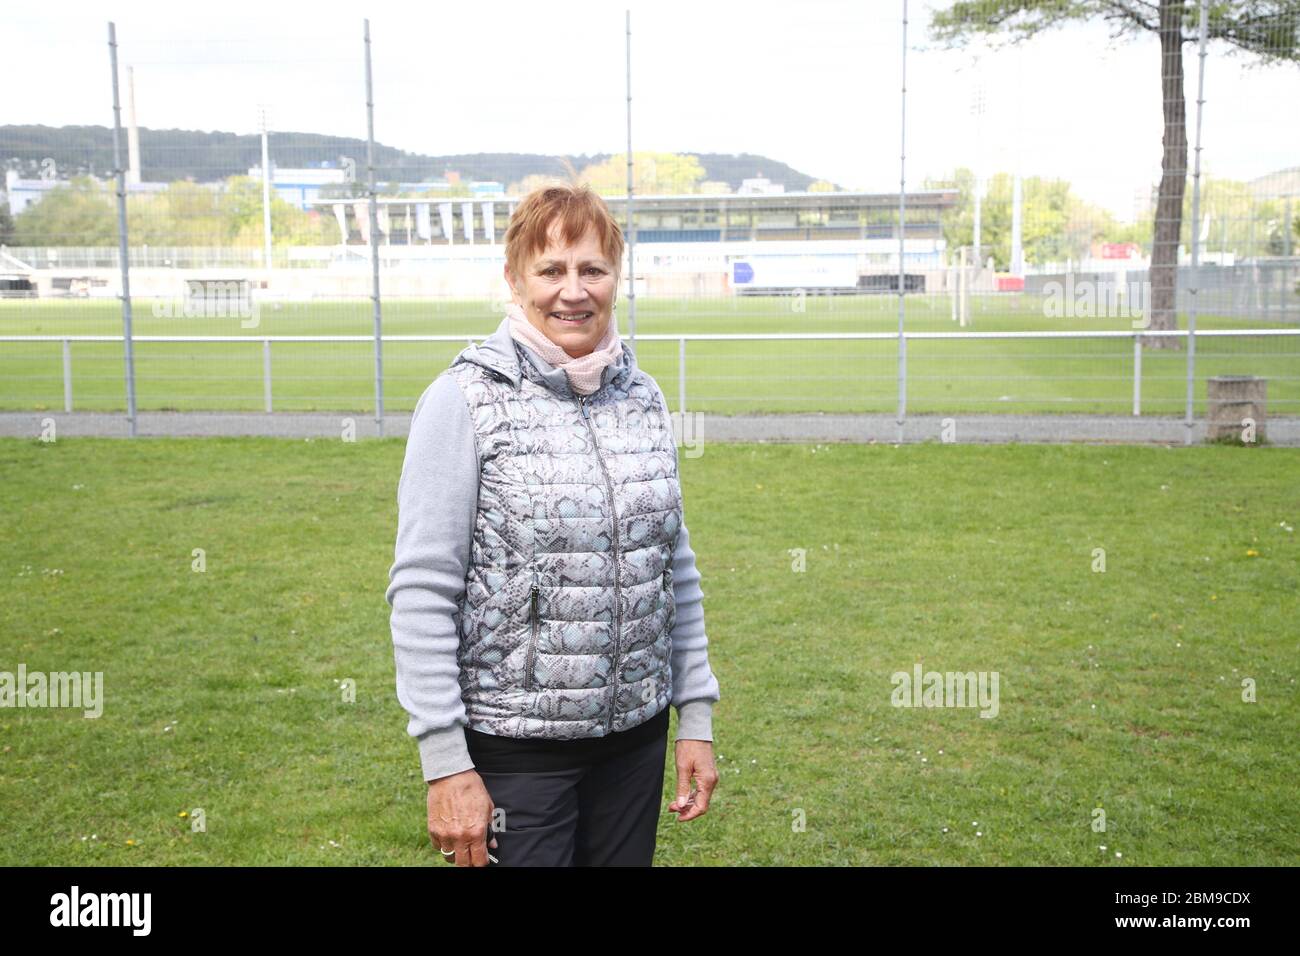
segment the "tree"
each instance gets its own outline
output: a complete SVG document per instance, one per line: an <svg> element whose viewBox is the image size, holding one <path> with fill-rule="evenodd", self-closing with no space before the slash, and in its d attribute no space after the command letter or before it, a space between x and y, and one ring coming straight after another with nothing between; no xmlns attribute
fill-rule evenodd
<svg viewBox="0 0 1300 956"><path fill-rule="evenodd" d="M263 243L263 201L261 180L246 176L227 177L225 190L216 199L220 230L208 240L214 245L259 246ZM278 245L328 244L337 240L337 230L321 217L313 218L272 191L271 196L271 228L273 244Z"/></svg>
<svg viewBox="0 0 1300 956"><path fill-rule="evenodd" d="M13 243L17 246L109 246L117 243L117 222L112 192L89 177L77 177L45 193L40 200L28 206L15 218Z"/></svg>
<svg viewBox="0 0 1300 956"><path fill-rule="evenodd" d="M697 156L668 153L633 152L634 191L636 195L659 194L692 194L697 192L706 173ZM617 154L602 163L590 165L584 168L579 177L600 195L625 195L627 184L627 154Z"/></svg>
<svg viewBox="0 0 1300 956"><path fill-rule="evenodd" d="M1072 193L1068 181L1033 176L1022 179L1022 245L1025 261L1039 265L1069 259L1079 260L1088 254L1094 242L1108 239L1116 229L1111 213L1086 202ZM998 172L986 178L981 223L981 255L994 258L995 269L1010 269L1013 183L1012 173ZM944 238L950 250L973 246L974 175L970 169L961 166L944 180L926 179L925 189L947 188L957 190L958 200L953 210L943 218Z"/></svg>
<svg viewBox="0 0 1300 956"><path fill-rule="evenodd" d="M510 183L506 189L507 195L521 197L531 192L535 189L558 182L564 182L562 178L553 175L535 174L528 174L520 181Z"/></svg>
<svg viewBox="0 0 1300 956"><path fill-rule="evenodd" d="M203 246L225 244L224 233L214 191L208 187L184 180L171 182L165 192L154 194L127 194L128 237L132 245L171 246Z"/></svg>
<svg viewBox="0 0 1300 956"><path fill-rule="evenodd" d="M7 201L0 203L0 246L9 245L13 244L14 230L14 223Z"/></svg>
<svg viewBox="0 0 1300 956"><path fill-rule="evenodd" d="M1206 251L1231 252L1239 258L1270 254L1280 254L1285 241L1280 228L1284 215L1282 204L1276 200L1255 198L1248 183L1202 175L1200 209L1201 223L1192 222L1191 197L1185 197L1182 241L1189 244L1193 233L1199 231L1208 218L1210 227L1209 233L1202 246L1202 256Z"/></svg>
<svg viewBox="0 0 1300 956"><path fill-rule="evenodd" d="M133 246L260 246L263 241L263 202L261 181L244 176L229 177L221 191L183 180L174 181L160 193L127 193L127 233ZM100 184L87 177L77 177L49 191L15 218L11 244L19 246L109 246L118 243L117 211L113 184ZM300 209L272 192L272 233L274 245L327 245L338 235L332 221Z"/></svg>
<svg viewBox="0 0 1300 956"><path fill-rule="evenodd" d="M1074 21L1104 20L1115 30L1112 39L1144 33L1156 33L1160 42L1163 115L1163 151L1152 244L1150 329L1160 330L1177 328L1175 311L1178 253L1188 164L1183 47L1198 38L1199 0L960 0L934 13L930 27L936 38L955 46L975 35L1000 36L1015 44L1043 31ZM1207 14L1207 38L1227 42L1230 52L1246 52L1266 63L1300 62L1300 0L1249 0L1245 2L1212 1ZM1153 337L1145 341L1157 347L1181 347L1175 337Z"/></svg>

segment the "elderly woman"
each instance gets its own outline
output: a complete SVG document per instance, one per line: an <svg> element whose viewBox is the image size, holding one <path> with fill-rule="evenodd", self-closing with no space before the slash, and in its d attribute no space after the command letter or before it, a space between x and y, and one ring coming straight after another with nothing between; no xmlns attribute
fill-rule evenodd
<svg viewBox="0 0 1300 956"><path fill-rule="evenodd" d="M613 315L624 247L621 230L602 200L585 186L555 185L537 189L520 202L507 228L504 275L514 299L498 328L481 345L465 348L423 393L414 411L398 493L398 531L388 590L399 700L409 717L428 787L428 827L435 845L457 865L651 865L656 842L670 704L677 709L677 797L667 808L682 822L705 814L717 777L712 751L711 711L720 691L709 664L698 573L684 520L676 450L663 392L619 337Z"/></svg>

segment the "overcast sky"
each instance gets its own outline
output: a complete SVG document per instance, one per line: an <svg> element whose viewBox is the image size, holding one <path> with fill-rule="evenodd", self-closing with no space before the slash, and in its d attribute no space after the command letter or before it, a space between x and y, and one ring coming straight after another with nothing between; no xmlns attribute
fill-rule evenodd
<svg viewBox="0 0 1300 956"><path fill-rule="evenodd" d="M762 154L849 189L891 191L899 184L901 0L708 2L677 0L490 2L475 5L362 2L307 3L65 0L54 5L25 4L6 11L0 61L1 124L112 124L106 21L115 19L121 62L134 65L139 123L147 127L249 132L256 129L257 103L269 103L273 128L365 137L362 17L370 17L378 142L431 154L491 151L586 153L622 151L626 144L624 8L632 10L633 149ZM1153 37L1111 42L1106 25L1071 26L1037 38L1020 49L943 51L930 41L927 28L932 4L911 0L907 57L907 183L910 188L983 156L984 167L1063 177L1082 195L1131 219L1135 198L1158 178L1161 129L1158 45ZM1300 67L1259 68L1211 43L1207 64L1203 163L1207 173L1241 179L1300 164ZM1195 119L1195 46L1186 47L1189 140ZM971 106L976 83L985 86L987 105L978 142Z"/></svg>

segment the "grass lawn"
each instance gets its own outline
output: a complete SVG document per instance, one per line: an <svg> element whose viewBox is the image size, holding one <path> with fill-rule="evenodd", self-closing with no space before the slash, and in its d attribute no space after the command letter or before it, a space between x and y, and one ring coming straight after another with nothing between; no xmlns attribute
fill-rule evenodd
<svg viewBox="0 0 1300 956"><path fill-rule="evenodd" d="M914 340L908 347L908 405L912 413L1132 413L1133 351L1131 339L1097 340ZM687 409L715 413L894 412L897 401L897 343L892 340L690 342L686 350ZM140 410L261 410L265 407L262 335L374 335L368 299L262 306L256 328L243 329L239 319L154 318L152 300L135 301L135 335L243 335L248 343L135 343L137 402ZM798 313L791 298L638 299L638 334L830 332L897 332L896 297L808 297ZM271 352L272 403L275 410L374 410L374 356L371 342L348 343L274 343ZM1204 414L1205 377L1224 374L1252 374L1269 377L1269 411L1277 415L1300 415L1300 338L1246 339L1200 338L1197 344L1197 414ZM0 409L45 411L64 408L62 348L60 342L0 342ZM120 309L115 301L18 300L0 303L0 334L121 335ZM481 338L494 330L499 320L486 301L385 301L384 334L445 334ZM389 411L410 410L426 386L467 343L387 342L384 349L385 405ZM73 410L125 410L124 350L120 343L72 343ZM1036 298L1014 296L998 302L973 302L970 331L1042 331L1131 329L1131 319L1048 319ZM1182 415L1187 361L1184 350L1146 350L1142 361L1143 414ZM663 387L675 411L679 400L679 347L677 341L640 341L637 358ZM908 300L906 325L909 331L955 331L946 297L916 295ZM1198 329L1268 327L1275 324L1201 316ZM620 308L620 331L628 332L625 303Z"/></svg>
<svg viewBox="0 0 1300 956"><path fill-rule="evenodd" d="M721 781L706 817L686 825L661 817L659 865L1056 864L1096 866L1300 864L1300 803L1295 798L1300 557L1300 452L1287 449L931 445L707 445L702 457L682 460L687 519L701 566L712 665L723 689L713 725ZM0 541L0 672L103 671L105 702L98 720L67 709L0 709L0 865L443 864L426 837L425 786L395 693L385 588L392 557L402 440L69 439L54 443L0 438L5 533ZM891 707L891 675L920 663L926 670L999 672L999 713L986 720L975 709ZM207 831L195 833L179 813L204 809ZM1243 678L1257 683L1257 702L1242 702ZM806 549L806 571L792 570L794 548ZM342 700L342 680L356 681L355 703ZM194 548L205 549L206 571L192 571ZM1091 830L1097 807L1106 811L1106 833ZM1105 573L1094 572L1094 548L1105 548ZM671 746L663 805L672 800Z"/></svg>

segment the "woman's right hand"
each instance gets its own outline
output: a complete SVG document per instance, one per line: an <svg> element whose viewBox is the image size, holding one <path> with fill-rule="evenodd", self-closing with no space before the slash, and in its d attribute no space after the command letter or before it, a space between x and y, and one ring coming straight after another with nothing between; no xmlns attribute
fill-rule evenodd
<svg viewBox="0 0 1300 956"><path fill-rule="evenodd" d="M442 851L447 861L459 866L488 866L488 848L497 848L497 841L491 830L494 804L479 774L473 768L428 782L428 827L434 846Z"/></svg>

